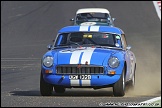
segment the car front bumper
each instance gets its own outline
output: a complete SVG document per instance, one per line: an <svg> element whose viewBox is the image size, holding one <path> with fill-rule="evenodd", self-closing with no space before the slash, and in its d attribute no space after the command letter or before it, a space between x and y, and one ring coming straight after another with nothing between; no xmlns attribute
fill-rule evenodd
<svg viewBox="0 0 162 108"><path fill-rule="evenodd" d="M85 79L87 80L81 79L71 79L70 80L69 75L60 75L48 74L44 74L43 77L46 82L54 85L58 85L66 87L91 87L106 86L113 84L119 80L121 75L111 75L113 76L107 75L91 75L91 79Z"/></svg>

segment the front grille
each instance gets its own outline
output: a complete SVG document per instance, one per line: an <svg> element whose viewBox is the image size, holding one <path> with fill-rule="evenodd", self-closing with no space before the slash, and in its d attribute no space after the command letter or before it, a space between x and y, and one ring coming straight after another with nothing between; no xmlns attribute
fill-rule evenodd
<svg viewBox="0 0 162 108"><path fill-rule="evenodd" d="M103 74L104 72L103 66L99 66L89 65L79 65L81 66L75 65L58 65L56 68L56 73L59 74Z"/></svg>

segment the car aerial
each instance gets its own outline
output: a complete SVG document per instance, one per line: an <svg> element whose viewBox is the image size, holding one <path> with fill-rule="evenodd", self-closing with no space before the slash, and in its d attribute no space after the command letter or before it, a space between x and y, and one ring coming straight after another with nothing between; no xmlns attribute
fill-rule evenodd
<svg viewBox="0 0 162 108"><path fill-rule="evenodd" d="M43 56L41 62L40 86L40 91L42 96L51 96L54 90L56 94L57 93L64 93L67 88L88 88L99 89L107 87L113 87L113 96L124 96L126 87L134 88L135 84L135 80L136 60L134 53L130 50L131 46L127 44L124 31L120 28L107 26L66 26L59 30L57 35L53 44L48 44L48 50Z"/></svg>
<svg viewBox="0 0 162 108"><path fill-rule="evenodd" d="M72 24L77 25L97 25L110 26L114 26L114 22L115 18L112 18L109 11L107 9L103 8L81 8L83 9L78 9L76 13L75 18L73 18L70 20L75 22Z"/></svg>

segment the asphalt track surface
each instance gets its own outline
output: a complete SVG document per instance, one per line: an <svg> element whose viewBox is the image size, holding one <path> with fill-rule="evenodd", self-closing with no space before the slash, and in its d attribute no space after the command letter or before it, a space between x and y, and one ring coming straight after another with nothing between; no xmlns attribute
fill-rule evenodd
<svg viewBox="0 0 162 108"><path fill-rule="evenodd" d="M161 95L161 22L158 17L152 1L1 1L1 106L4 107L63 107L99 107L99 103L116 102L141 102ZM108 9L111 12L111 16L116 18L115 25L120 28L125 32L128 44L132 46L132 50L135 54L137 59L136 82L136 87L134 91L127 91L125 97L113 97L112 90L111 88L107 88L95 90L91 89L67 89L64 94L57 94L53 93L53 95L49 97L44 97L40 95L39 87L40 69L40 60L43 55L47 50L47 45L51 44L56 35L58 30L63 27L71 24L72 23L68 20L74 16L77 9L87 7L99 7Z"/></svg>

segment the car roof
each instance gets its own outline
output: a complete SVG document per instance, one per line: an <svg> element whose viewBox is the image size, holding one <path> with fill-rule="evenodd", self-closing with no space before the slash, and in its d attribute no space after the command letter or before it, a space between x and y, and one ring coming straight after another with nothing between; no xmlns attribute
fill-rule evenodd
<svg viewBox="0 0 162 108"><path fill-rule="evenodd" d="M110 26L112 27L108 26L67 26L62 28L57 32L60 33L75 32L105 32L119 34L124 34L123 30L117 27L114 27Z"/></svg>
<svg viewBox="0 0 162 108"><path fill-rule="evenodd" d="M93 12L104 13L108 13L109 14L110 13L107 9L103 8L81 8L83 9L78 9L78 12L77 10L76 14L83 13L89 13Z"/></svg>

